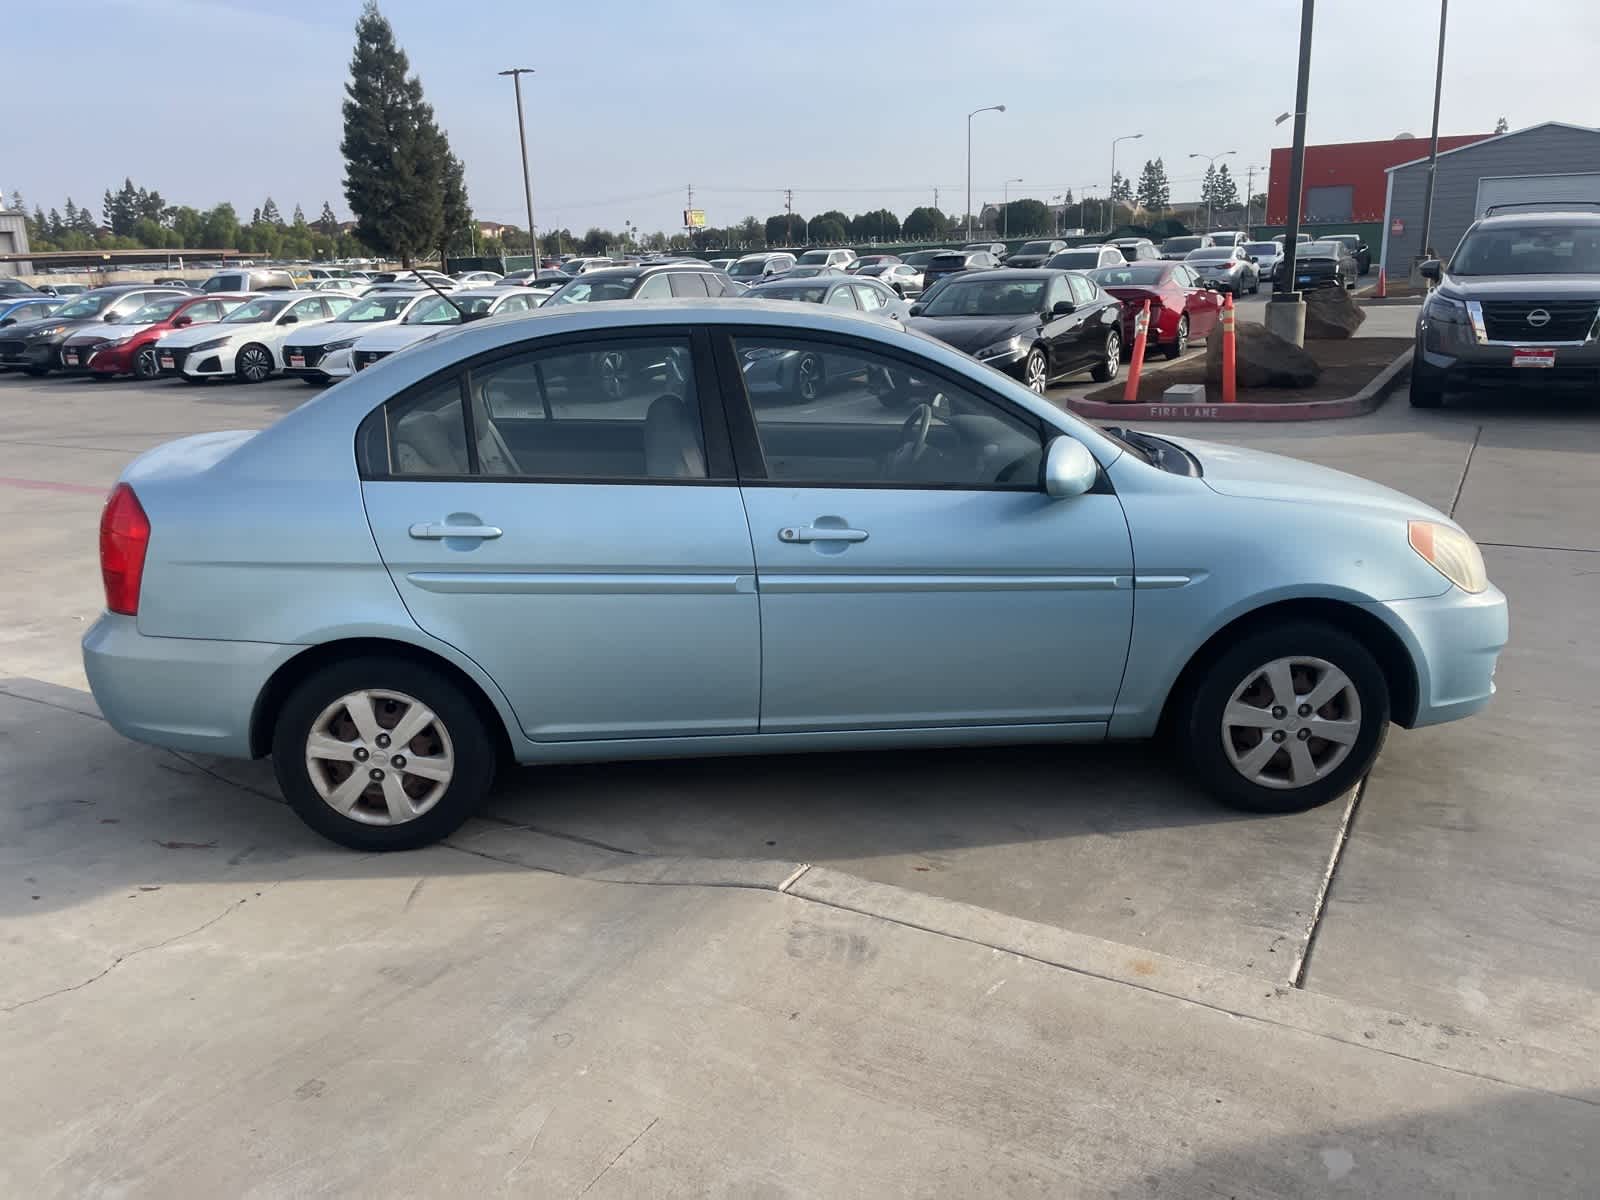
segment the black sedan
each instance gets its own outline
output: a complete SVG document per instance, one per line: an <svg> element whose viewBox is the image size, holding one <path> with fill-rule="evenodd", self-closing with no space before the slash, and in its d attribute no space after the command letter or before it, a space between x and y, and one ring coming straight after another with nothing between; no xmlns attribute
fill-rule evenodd
<svg viewBox="0 0 1600 1200"><path fill-rule="evenodd" d="M927 302L913 306L908 326L941 340L1022 381L1040 395L1052 381L1086 369L1097 383L1113 381L1120 369L1122 304L1080 273L1042 269L973 271L947 280Z"/></svg>
<svg viewBox="0 0 1600 1200"><path fill-rule="evenodd" d="M1295 275L1293 283L1296 290L1338 287L1353 289L1359 280L1359 262L1342 241L1326 240L1304 243L1297 246L1295 254Z"/></svg>

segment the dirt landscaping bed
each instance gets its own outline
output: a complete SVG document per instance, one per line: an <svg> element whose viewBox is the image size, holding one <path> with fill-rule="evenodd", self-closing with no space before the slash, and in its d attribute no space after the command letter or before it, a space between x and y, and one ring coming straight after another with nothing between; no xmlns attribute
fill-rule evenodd
<svg viewBox="0 0 1600 1200"><path fill-rule="evenodd" d="M1413 343L1410 338L1356 338L1347 340L1307 341L1306 349L1323 369L1317 384L1308 388L1238 388L1237 401L1251 403L1302 403L1346 398L1357 394ZM1161 404L1167 388L1180 384L1206 384L1206 403L1219 404L1222 400L1220 385L1207 384L1205 356L1196 356L1190 360L1142 376L1136 403ZM1089 401L1118 403L1123 399L1125 378L1089 393L1083 398Z"/></svg>

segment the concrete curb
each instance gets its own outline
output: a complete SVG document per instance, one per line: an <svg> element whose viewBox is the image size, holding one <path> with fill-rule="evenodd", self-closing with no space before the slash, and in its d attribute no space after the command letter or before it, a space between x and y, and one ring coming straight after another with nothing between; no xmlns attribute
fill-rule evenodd
<svg viewBox="0 0 1600 1200"><path fill-rule="evenodd" d="M1218 968L1210 967L893 885L870 881L834 869L784 861L719 859L641 854L476 818L445 843L458 850L517 866L600 882L667 886L732 887L771 892L1012 954L1107 983L1136 988L1246 1020L1258 1021L1467 1075L1593 1104L1591 1054L1578 1046L1555 1048L1426 1021Z"/></svg>
<svg viewBox="0 0 1600 1200"><path fill-rule="evenodd" d="M1366 415L1380 406L1409 368L1412 352L1405 350L1355 395L1331 400L1275 403L1259 402L1238 402L1231 404L1176 405L1157 403L1123 403L1070 398L1065 401L1069 410L1080 416L1102 420L1131 419L1142 421L1178 420L1191 421L1300 421L1342 418Z"/></svg>

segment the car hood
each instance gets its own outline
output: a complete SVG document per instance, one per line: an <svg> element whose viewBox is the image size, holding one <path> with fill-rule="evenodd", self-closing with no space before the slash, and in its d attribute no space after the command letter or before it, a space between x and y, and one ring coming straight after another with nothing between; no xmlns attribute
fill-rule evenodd
<svg viewBox="0 0 1600 1200"><path fill-rule="evenodd" d="M931 336L967 353L974 353L1016 334L1037 332L1041 324L1038 314L976 317L935 317L921 316L907 319L907 327Z"/></svg>
<svg viewBox="0 0 1600 1200"><path fill-rule="evenodd" d="M66 331L62 336L64 337L90 326L106 325L99 317L61 319L48 317L15 324L0 330L0 336L10 339L27 337L37 330L59 326L65 326Z"/></svg>
<svg viewBox="0 0 1600 1200"><path fill-rule="evenodd" d="M1496 277L1447 276L1438 289L1440 294L1447 298L1484 300L1501 299L1549 300L1554 299L1600 299L1600 279L1592 275L1524 275Z"/></svg>
<svg viewBox="0 0 1600 1200"><path fill-rule="evenodd" d="M1302 503L1350 505L1383 510L1407 518L1428 519L1455 526L1448 517L1414 497L1355 475L1284 456L1194 439L1173 437L1163 432L1158 436L1189 451L1201 464L1203 482L1217 493L1226 496Z"/></svg>
<svg viewBox="0 0 1600 1200"><path fill-rule="evenodd" d="M361 339L378 330L393 326L399 318L393 318L383 321L344 322L334 321L324 321L299 329L289 334L284 341L285 348L296 346L319 347L331 342L349 339Z"/></svg>
<svg viewBox="0 0 1600 1200"><path fill-rule="evenodd" d="M368 334L363 335L352 349L366 351L395 351L407 347L435 334L462 327L456 323L399 325L387 325Z"/></svg>
<svg viewBox="0 0 1600 1200"><path fill-rule="evenodd" d="M258 322L225 324L218 322L200 325L193 325L180 329L171 330L160 337L159 341L162 346L172 348L182 348L217 338L230 337L249 331L259 332L270 327L270 322Z"/></svg>
<svg viewBox="0 0 1600 1200"><path fill-rule="evenodd" d="M101 328L89 328L80 326L69 331L65 339L72 342L97 341L117 341L128 338L152 328L152 324L111 324L99 323Z"/></svg>

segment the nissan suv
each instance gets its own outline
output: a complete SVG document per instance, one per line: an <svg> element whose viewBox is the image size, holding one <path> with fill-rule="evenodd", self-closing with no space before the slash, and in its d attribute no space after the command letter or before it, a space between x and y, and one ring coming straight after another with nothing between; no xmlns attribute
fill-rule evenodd
<svg viewBox="0 0 1600 1200"><path fill-rule="evenodd" d="M1422 275L1436 284L1419 313L1410 384L1410 404L1426 408L1439 407L1447 389L1469 386L1576 387L1592 393L1600 389L1600 208L1591 211L1491 212L1470 227L1447 265L1432 259L1420 265Z"/></svg>

